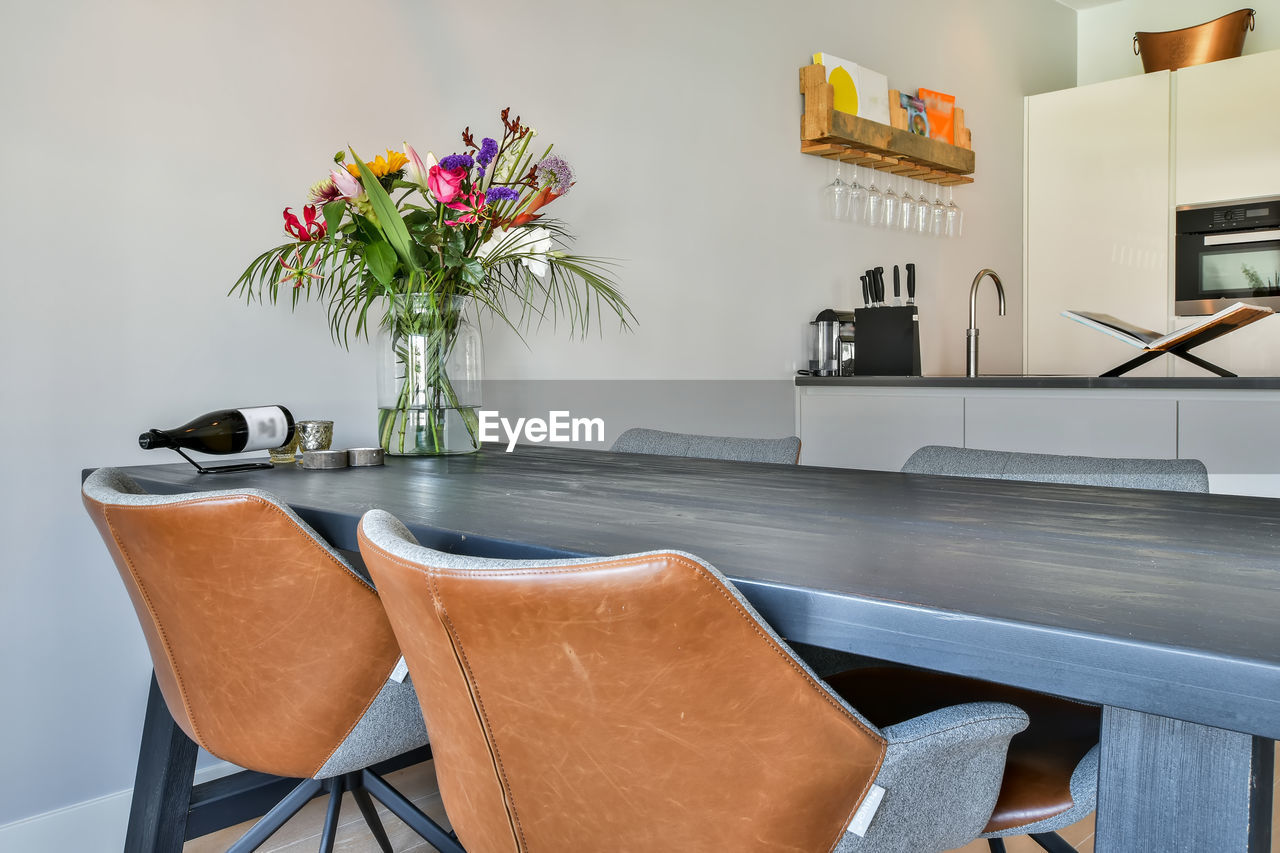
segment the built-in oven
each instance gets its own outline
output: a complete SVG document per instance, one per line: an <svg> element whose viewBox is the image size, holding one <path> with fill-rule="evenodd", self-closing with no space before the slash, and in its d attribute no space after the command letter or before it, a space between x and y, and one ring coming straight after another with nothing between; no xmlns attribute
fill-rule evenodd
<svg viewBox="0 0 1280 853"><path fill-rule="evenodd" d="M1208 315L1239 301L1280 310L1280 197L1207 205L1192 205L1177 208L1175 246L1175 314L1182 316Z"/></svg>

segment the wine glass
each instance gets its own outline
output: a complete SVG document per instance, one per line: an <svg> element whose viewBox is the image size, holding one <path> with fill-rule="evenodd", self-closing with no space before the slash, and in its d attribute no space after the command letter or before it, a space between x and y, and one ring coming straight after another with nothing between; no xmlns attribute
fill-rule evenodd
<svg viewBox="0 0 1280 853"><path fill-rule="evenodd" d="M920 183L920 193L917 199L916 210L915 231L920 234L925 235L930 234L931 216L931 208L926 195L928 184L922 181Z"/></svg>
<svg viewBox="0 0 1280 853"><path fill-rule="evenodd" d="M916 207L917 203L911 194L911 179L904 179L904 189L899 204L899 213L897 227L903 231L912 231L915 227Z"/></svg>
<svg viewBox="0 0 1280 853"><path fill-rule="evenodd" d="M867 190L866 223L877 228L883 224L883 204L884 196L875 184L875 172L873 168L870 172L869 183Z"/></svg>
<svg viewBox="0 0 1280 853"><path fill-rule="evenodd" d="M841 173L841 162L837 159L835 180L824 188L824 216L839 221L847 221L850 217L851 191L851 185L843 181Z"/></svg>
<svg viewBox="0 0 1280 853"><path fill-rule="evenodd" d="M931 218L930 233L936 237L941 237L945 236L946 206L941 199L941 185L936 185L935 193L936 197L930 208L931 214Z"/></svg>
<svg viewBox="0 0 1280 853"><path fill-rule="evenodd" d="M897 223L899 199L893 188L897 177L894 173L888 173L886 179L886 187L882 202L882 226L891 229L896 227Z"/></svg>
<svg viewBox="0 0 1280 853"><path fill-rule="evenodd" d="M855 163L852 167L853 174L850 195L850 219L855 224L860 224L864 222L867 197L867 189L858 182L858 174L859 168Z"/></svg>
<svg viewBox="0 0 1280 853"><path fill-rule="evenodd" d="M963 211L955 202L953 196L954 190L954 186L948 186L948 203L946 209L946 236L950 238L957 238L961 236L963 224Z"/></svg>

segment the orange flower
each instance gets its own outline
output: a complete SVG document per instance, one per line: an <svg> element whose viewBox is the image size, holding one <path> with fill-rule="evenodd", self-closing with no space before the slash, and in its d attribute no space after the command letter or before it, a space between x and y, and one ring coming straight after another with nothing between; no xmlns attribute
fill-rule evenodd
<svg viewBox="0 0 1280 853"><path fill-rule="evenodd" d="M371 161L365 163L376 178L382 178L389 174L399 171L405 167L409 161L407 155L387 148L385 158L382 154L377 156ZM346 169L355 177L360 178L359 168L355 163L346 164Z"/></svg>

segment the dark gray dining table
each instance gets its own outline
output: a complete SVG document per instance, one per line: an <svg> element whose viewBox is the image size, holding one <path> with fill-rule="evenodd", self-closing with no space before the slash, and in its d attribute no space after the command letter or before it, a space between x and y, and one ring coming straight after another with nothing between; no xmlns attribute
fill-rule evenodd
<svg viewBox="0 0 1280 853"><path fill-rule="evenodd" d="M1096 851L1269 851L1273 741L1280 733L1280 500L1028 483L621 454L524 444L511 453L493 445L467 457L389 458L385 467L323 471L280 469L202 477L184 463L124 468L149 491L172 493L255 486L275 493L339 549L355 550L357 521L370 508L388 509L425 544L447 551L506 557L618 554L655 549L682 549L696 554L722 569L781 635L798 642L1045 691L1104 706ZM135 794L135 817L150 807Z"/></svg>

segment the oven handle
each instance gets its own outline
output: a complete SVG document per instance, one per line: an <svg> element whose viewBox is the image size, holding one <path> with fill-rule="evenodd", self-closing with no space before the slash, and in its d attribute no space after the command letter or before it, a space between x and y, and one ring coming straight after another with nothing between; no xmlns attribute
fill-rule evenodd
<svg viewBox="0 0 1280 853"><path fill-rule="evenodd" d="M1261 231L1247 232L1239 232L1228 234L1211 234L1204 237L1204 246L1214 246L1261 242L1276 240L1280 239L1280 229L1270 229Z"/></svg>

